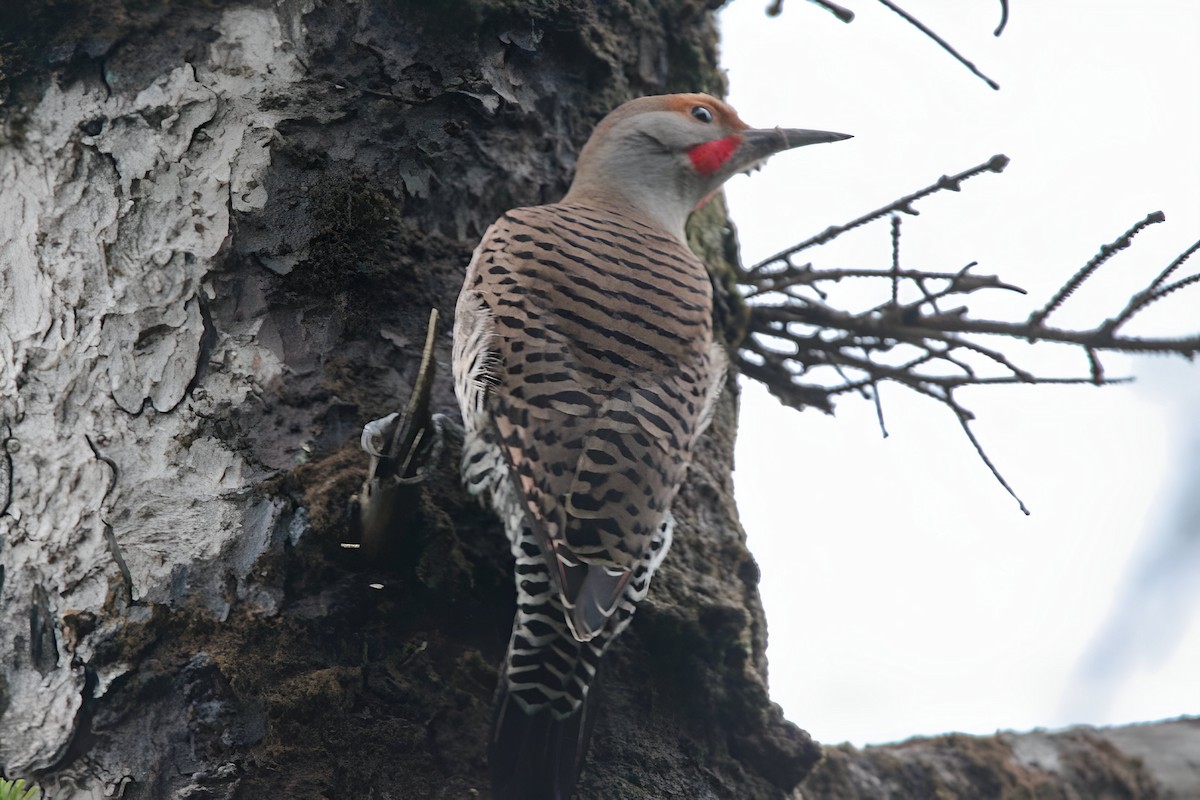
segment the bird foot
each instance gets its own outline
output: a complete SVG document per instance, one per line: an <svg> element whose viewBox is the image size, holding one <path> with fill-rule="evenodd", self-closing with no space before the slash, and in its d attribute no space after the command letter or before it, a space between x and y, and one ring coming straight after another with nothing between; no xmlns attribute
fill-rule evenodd
<svg viewBox="0 0 1200 800"><path fill-rule="evenodd" d="M371 456L368 473L358 497L363 548L375 556L382 551L389 532L397 526L397 511L412 506L410 494L414 486L428 480L437 468L445 448L446 432L454 424L443 414L431 413L431 396L437 364L435 349L438 312L432 308L421 363L409 401L404 409L368 423L363 430L359 445Z"/></svg>

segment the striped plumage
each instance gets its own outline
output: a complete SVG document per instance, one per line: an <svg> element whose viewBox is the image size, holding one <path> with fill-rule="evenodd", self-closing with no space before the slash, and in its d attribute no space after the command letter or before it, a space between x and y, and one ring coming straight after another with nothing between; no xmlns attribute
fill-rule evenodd
<svg viewBox="0 0 1200 800"><path fill-rule="evenodd" d="M464 418L463 474L470 491L487 496L505 526L515 560L518 608L502 677L490 756L497 798L534 800L569 797L585 752L589 729L588 690L603 651L628 623L670 545L673 520L669 511L723 382L725 351L713 340L712 289L705 267L684 243L682 228L689 212L728 177L786 146L845 137L806 131L751 131L725 104L703 94L633 100L606 117L582 152L572 190L560 204L510 210L489 228L471 260L456 310L454 341L455 384Z"/></svg>

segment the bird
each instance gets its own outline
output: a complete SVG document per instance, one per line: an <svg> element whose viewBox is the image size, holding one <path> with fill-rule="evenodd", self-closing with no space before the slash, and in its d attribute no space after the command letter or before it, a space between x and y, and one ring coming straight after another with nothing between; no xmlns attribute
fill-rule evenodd
<svg viewBox="0 0 1200 800"><path fill-rule="evenodd" d="M515 563L517 610L501 674L489 750L494 796L500 800L566 800L572 795L587 749L593 718L589 691L604 651L628 625L670 546L674 521L670 510L723 385L728 361L724 345L713 332L713 288L705 266L686 244L684 224L733 174L752 170L776 152L851 137L828 131L750 127L724 102L704 93L637 97L617 107L599 122L578 157L573 181L561 202L509 210L487 229L469 264L455 310L452 371L464 429L462 472L466 489L488 503L503 522Z"/></svg>

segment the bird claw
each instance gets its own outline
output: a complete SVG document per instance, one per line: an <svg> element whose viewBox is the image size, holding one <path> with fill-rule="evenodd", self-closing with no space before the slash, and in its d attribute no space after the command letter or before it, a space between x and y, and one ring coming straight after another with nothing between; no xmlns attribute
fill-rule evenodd
<svg viewBox="0 0 1200 800"><path fill-rule="evenodd" d="M429 479L439 464L445 446L445 434L449 420L445 415L431 413L431 395L437 366L435 348L438 313L432 308L421 363L409 401L402 412L395 412L365 424L360 440L360 447L371 456L368 474L359 496L359 514L363 535L363 543L370 550L378 551L386 539L397 510L405 504L397 502L403 487L421 483Z"/></svg>
<svg viewBox="0 0 1200 800"><path fill-rule="evenodd" d="M394 424L399 416L399 412L394 412L384 417L368 422L364 427L360 440L360 445L362 449L374 458L379 458L384 456L386 446L395 430Z"/></svg>
<svg viewBox="0 0 1200 800"><path fill-rule="evenodd" d="M364 428L359 446L371 456L367 482L379 487L417 484L427 480L440 461L445 445L446 428L453 425L449 417L440 413L431 414L423 423L415 422L397 411L385 417L369 422ZM402 451L392 452L391 448L397 442L411 441Z"/></svg>

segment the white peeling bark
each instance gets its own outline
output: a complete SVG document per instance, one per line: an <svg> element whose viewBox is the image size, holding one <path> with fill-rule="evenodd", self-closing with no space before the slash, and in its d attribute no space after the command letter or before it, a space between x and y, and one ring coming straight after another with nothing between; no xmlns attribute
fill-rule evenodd
<svg viewBox="0 0 1200 800"><path fill-rule="evenodd" d="M254 339L254 330L216 332L205 327L205 304L213 296L208 274L217 267L230 234L230 212L260 209L268 199L262 180L271 158L268 146L281 113L261 108L263 97L287 90L304 70L293 48L302 9L227 10L203 63L184 64L132 94L114 94L100 82L52 85L0 151L0 435L12 480L0 484L0 644L0 761L12 775L48 768L63 756L74 732L85 686L85 666L98 641L120 629L123 614L139 615L138 602L203 605L220 617L228 610L230 584L238 598L269 607L278 601L245 576L256 555L286 532L275 531L279 509L270 501L252 498L247 489L262 476L218 439L196 433L207 411L239 402L281 375L280 356ZM61 621L67 611L89 611L97 616L97 631L76 641ZM119 670L98 675L95 694L102 694ZM203 389L188 393L203 369Z"/></svg>

